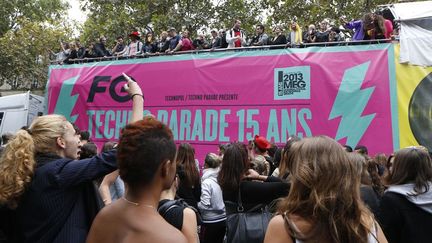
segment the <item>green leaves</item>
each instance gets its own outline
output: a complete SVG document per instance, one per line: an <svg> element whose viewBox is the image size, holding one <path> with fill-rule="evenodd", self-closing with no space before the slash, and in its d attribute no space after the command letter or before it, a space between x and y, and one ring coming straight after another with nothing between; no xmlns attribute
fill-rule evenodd
<svg viewBox="0 0 432 243"><path fill-rule="evenodd" d="M200 31L208 33L211 28L231 28L235 19L240 19L246 32L253 35L257 24L265 24L268 34L270 27L280 25L287 30L290 19L297 17L301 27L305 27L310 24L315 24L325 18L333 19L337 22L340 16L345 15L350 19L359 19L366 9L371 10L380 4L388 4L397 0L283 0L156 0L80 0L81 8L88 13L88 20L80 27L66 19L66 11L70 7L67 0L6 0L0 2L0 86L4 83L17 84L14 88L28 88L36 81L42 89L46 82L49 61L48 48L57 53L60 49L59 40L72 41L73 28L80 30L80 39L84 46L103 35L107 36L108 48L113 48L116 37L120 35L126 36L132 31L136 30L144 32L146 28L151 28L158 34L172 26L179 30L189 29L193 39Z"/></svg>
<svg viewBox="0 0 432 243"><path fill-rule="evenodd" d="M13 89L30 89L37 83L39 88L43 88L46 82L49 60L48 49L59 49L59 39L68 40L71 32L68 26L67 21L63 18L69 4L60 0L12 0L10 1L0 1L0 86L6 82L11 85Z"/></svg>
<svg viewBox="0 0 432 243"><path fill-rule="evenodd" d="M344 15L349 19L359 19L364 13L373 11L379 5L397 2L396 0L362 0L358 1L352 0L310 0L306 1L302 0L289 0L285 1L269 0L269 7L274 10L272 15L268 19L270 23L288 24L287 20L291 19L292 17L296 16L301 26L306 26L310 24L316 24L325 18L338 22L339 18Z"/></svg>

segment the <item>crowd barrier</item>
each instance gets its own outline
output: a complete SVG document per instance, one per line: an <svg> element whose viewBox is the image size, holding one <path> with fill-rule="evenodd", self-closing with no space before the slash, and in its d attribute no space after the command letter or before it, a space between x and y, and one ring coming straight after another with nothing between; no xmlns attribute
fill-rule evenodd
<svg viewBox="0 0 432 243"><path fill-rule="evenodd" d="M174 53L148 53L140 54L132 56L117 56L97 57L93 58L73 59L68 59L69 64L106 61L131 59L148 58L158 56L171 55L192 54L190 53L198 54L200 53L217 52L244 51L255 50L282 49L287 48L299 48L318 47L341 46L361 45L387 43L393 40L390 39L386 39L382 40L374 40L352 41L329 42L309 43L304 43L297 45L277 45L255 46L251 46L235 48L227 48L205 49L185 51L178 51ZM56 61L51 61L51 64L56 64Z"/></svg>

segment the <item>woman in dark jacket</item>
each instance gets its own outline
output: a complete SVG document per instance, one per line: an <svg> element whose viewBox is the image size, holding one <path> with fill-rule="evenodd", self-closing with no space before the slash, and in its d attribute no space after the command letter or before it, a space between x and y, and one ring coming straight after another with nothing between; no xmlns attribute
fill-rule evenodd
<svg viewBox="0 0 432 243"><path fill-rule="evenodd" d="M16 220L14 230L7 236L15 242L44 242L79 243L85 241L92 222L98 211L95 192L92 184L93 180L111 172L116 169L116 149L89 159L78 160L80 149L80 141L72 124L60 115L47 115L36 118L28 130L19 130L14 139L9 142L0 160L0 205L6 205ZM133 99L133 113L131 121L135 121L141 118L143 113L143 102L142 93L137 83L130 80L126 88ZM1 215L0 220L6 219Z"/></svg>
<svg viewBox="0 0 432 243"><path fill-rule="evenodd" d="M389 187L382 198L380 205L379 221L387 238L389 243L410 242L422 243L431 242L431 236L430 231L432 224L432 161L426 149L422 147L409 147L401 150L395 153L394 158L393 166L388 177L388 181Z"/></svg>
<svg viewBox="0 0 432 243"><path fill-rule="evenodd" d="M201 193L200 177L199 175L198 166L195 160L195 153L193 148L189 143L184 143L179 145L176 164L177 166L177 173L179 177L180 181L179 186L177 192L177 196L182 199L188 204L198 210L198 202L200 201Z"/></svg>
<svg viewBox="0 0 432 243"><path fill-rule="evenodd" d="M274 28L274 32L276 35L270 42L271 45L285 45L287 42L286 36L283 33L283 31L281 27L278 26Z"/></svg>
<svg viewBox="0 0 432 243"><path fill-rule="evenodd" d="M289 185L278 178L270 176L263 176L250 169L246 146L239 143L233 143L227 148L223 158L221 169L218 176L218 181L222 189L224 201L238 202L238 190L240 189L243 204L246 210L263 203L267 204L278 198L288 195Z"/></svg>
<svg viewBox="0 0 432 243"><path fill-rule="evenodd" d="M218 181L222 189L223 199L225 203L227 218L231 214L236 213L238 200L240 194L244 210L244 212L248 211L261 205L267 205L276 199L287 196L289 191L289 184L276 177L259 175L258 173L250 169L246 145L239 143L234 143L227 146L222 162L221 169L218 176ZM231 231L229 223L227 224L227 235ZM264 238L264 234L256 239L261 237Z"/></svg>

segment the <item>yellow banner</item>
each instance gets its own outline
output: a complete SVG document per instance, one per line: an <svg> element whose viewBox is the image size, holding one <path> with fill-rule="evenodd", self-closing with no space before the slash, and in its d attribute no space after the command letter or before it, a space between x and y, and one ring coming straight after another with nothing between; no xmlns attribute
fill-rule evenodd
<svg viewBox="0 0 432 243"><path fill-rule="evenodd" d="M397 84L398 116L399 128L400 148L416 145L423 145L432 151L432 71L432 67L425 67L403 64L399 64L400 45L395 45L395 65Z"/></svg>

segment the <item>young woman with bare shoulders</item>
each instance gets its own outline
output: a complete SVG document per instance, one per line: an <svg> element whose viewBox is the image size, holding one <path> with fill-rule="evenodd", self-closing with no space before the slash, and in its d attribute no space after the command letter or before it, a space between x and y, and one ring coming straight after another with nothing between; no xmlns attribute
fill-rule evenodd
<svg viewBox="0 0 432 243"><path fill-rule="evenodd" d="M279 214L271 220L267 230L264 242L269 243L290 242L301 243L317 242L328 243L386 243L387 241L380 227L374 219L373 215L366 207L360 198L360 179L355 164L350 162L345 151L336 141L324 136L307 138L293 144L288 159L288 166L291 173L291 189L289 195L278 207Z"/></svg>
<svg viewBox="0 0 432 243"><path fill-rule="evenodd" d="M87 239L87 243L132 243L175 242L182 243L187 241L182 233L164 220L157 211L158 204L162 190L169 189L176 175L176 167L175 160L176 148L171 130L164 124L152 117L147 117L124 128L118 147L118 162L119 174L127 187L127 191L123 197L105 208L99 213L94 221Z"/></svg>

